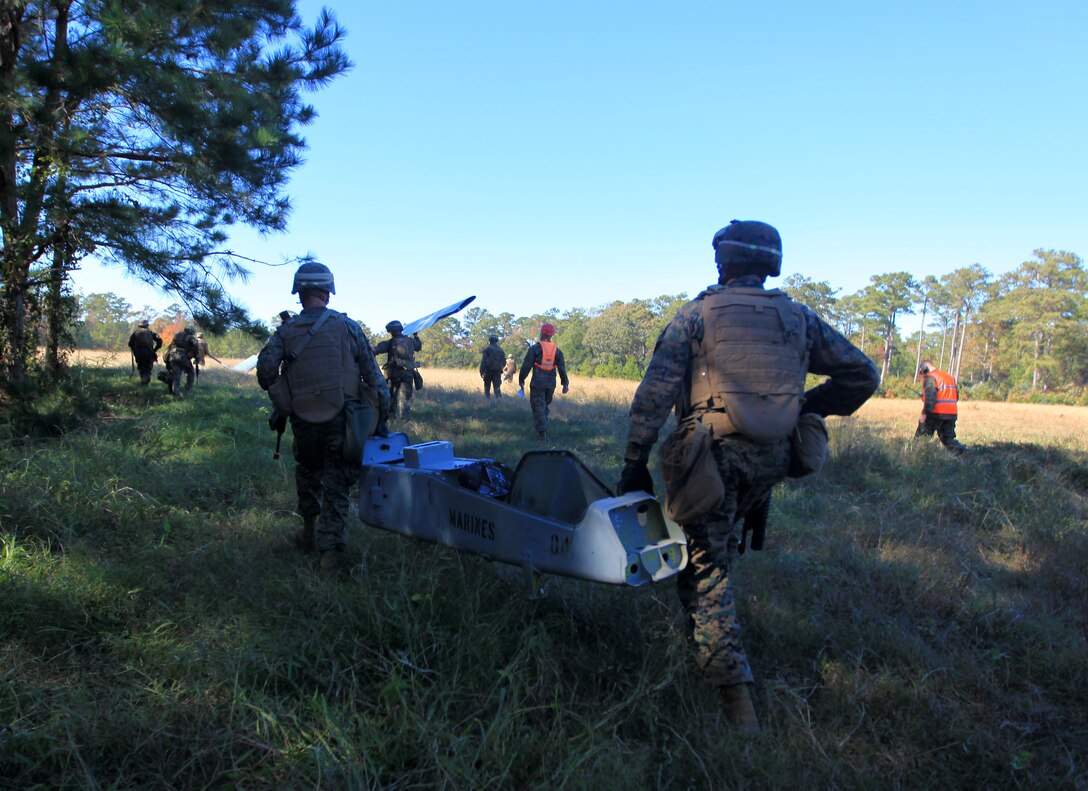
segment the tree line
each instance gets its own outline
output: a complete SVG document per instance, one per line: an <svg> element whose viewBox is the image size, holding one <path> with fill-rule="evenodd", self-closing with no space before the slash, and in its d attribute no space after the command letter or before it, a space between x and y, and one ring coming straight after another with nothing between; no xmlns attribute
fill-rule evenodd
<svg viewBox="0 0 1088 791"><path fill-rule="evenodd" d="M1081 259L1071 252L1039 249L1015 270L996 278L978 263L941 276L918 279L903 271L876 275L857 293L842 295L828 283L793 274L784 278L780 287L823 317L870 356L879 367L886 391L909 388L920 360L927 359L956 376L965 395L996 400L1017 397L1088 402L1088 274ZM589 308L556 309L521 317L509 312L495 313L475 305L420 332L423 348L416 358L425 367L476 368L490 335L496 335L505 351L521 363L526 348L537 339L542 323L553 324L570 373L637 380L644 375L659 333L689 297L680 293ZM123 349L137 318L144 316L114 294L93 294L81 300L74 337L93 348ZM243 330L234 329L210 339L216 356L243 357L257 352L262 343ZM180 305L173 305L153 320L153 329L179 327L194 320ZM920 330L903 333L906 317L919 316ZM364 331L374 344L386 336L363 325Z"/></svg>
<svg viewBox="0 0 1088 791"><path fill-rule="evenodd" d="M37 348L44 348L44 372L58 379L76 308L69 274L91 252L185 302L204 326L223 332L232 327L262 330L230 295L227 283L246 277L246 259L225 248L228 227L241 223L265 232L284 229L290 207L285 188L306 147L299 131L316 117L303 95L342 74L351 65L339 45L345 33L325 10L309 29L298 18L294 0L142 0L138 3L91 0L15 0L0 4L0 361L0 383L11 392L25 392L24 381L36 366Z"/></svg>

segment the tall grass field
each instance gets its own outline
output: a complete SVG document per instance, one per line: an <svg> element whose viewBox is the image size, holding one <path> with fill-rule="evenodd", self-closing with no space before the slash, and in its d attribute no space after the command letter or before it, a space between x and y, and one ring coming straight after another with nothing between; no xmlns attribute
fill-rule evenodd
<svg viewBox="0 0 1088 791"><path fill-rule="evenodd" d="M635 590L553 576L541 597L528 599L521 569L354 523L346 556L349 574L327 578L289 542L297 526L289 431L276 461L266 398L251 375L209 366L190 397L174 401L160 382L142 389L125 359L83 357L73 384L26 409L0 408L0 789L1087 789L1088 770L1088 408L964 402L957 430L969 454L953 458L934 439L914 440L918 401L873 399L855 417L829 419L832 456L823 473L776 488L764 552L746 552L734 579L762 733L745 739L729 728L716 695L693 666L673 581ZM393 425L416 441L451 440L457 455L515 462L538 445L528 404L506 385L502 402L488 406L475 372L427 370L409 422ZM570 449L606 483L618 479L634 383L574 378L569 395L555 395L548 445Z"/></svg>

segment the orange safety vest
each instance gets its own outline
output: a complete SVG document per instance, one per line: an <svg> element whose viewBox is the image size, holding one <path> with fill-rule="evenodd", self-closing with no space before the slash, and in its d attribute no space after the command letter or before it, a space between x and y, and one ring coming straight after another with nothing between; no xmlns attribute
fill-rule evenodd
<svg viewBox="0 0 1088 791"><path fill-rule="evenodd" d="M951 375L943 371L934 369L926 375L933 377L937 385L937 400L931 414L957 416L958 389L956 382Z"/></svg>
<svg viewBox="0 0 1088 791"><path fill-rule="evenodd" d="M541 340L540 344L542 351L542 358L540 362L534 362L534 366L543 371L551 371L555 369L555 362L557 347L555 343Z"/></svg>

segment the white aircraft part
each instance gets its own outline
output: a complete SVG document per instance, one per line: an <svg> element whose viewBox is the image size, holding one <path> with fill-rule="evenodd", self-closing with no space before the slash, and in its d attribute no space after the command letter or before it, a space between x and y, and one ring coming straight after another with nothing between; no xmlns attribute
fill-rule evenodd
<svg viewBox="0 0 1088 791"><path fill-rule="evenodd" d="M256 367L258 355L253 355L233 366L232 370L243 372L248 372L252 370Z"/></svg>
<svg viewBox="0 0 1088 791"><path fill-rule="evenodd" d="M545 573L636 587L672 577L687 565L687 544L680 527L666 518L657 500L643 491L614 497L570 453L539 451L525 455L506 494L488 493L486 484L477 490L465 487L464 476L490 460L456 458L448 441L408 445L403 434L369 441L359 485L359 515L363 523Z"/></svg>

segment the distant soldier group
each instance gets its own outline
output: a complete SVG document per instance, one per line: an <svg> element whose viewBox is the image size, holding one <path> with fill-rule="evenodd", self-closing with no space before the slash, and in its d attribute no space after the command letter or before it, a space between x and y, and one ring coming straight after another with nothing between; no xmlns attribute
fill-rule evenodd
<svg viewBox="0 0 1088 791"><path fill-rule="evenodd" d="M164 369L154 376L166 385L169 392L175 397L191 393L200 368L210 354L203 333L196 333L192 327L186 327L172 338L164 358ZM158 353L163 345L162 336L150 329L150 322L145 319L140 321L137 328L131 335L128 341L135 367L139 373L141 386L148 386L152 377L154 365L158 358Z"/></svg>

